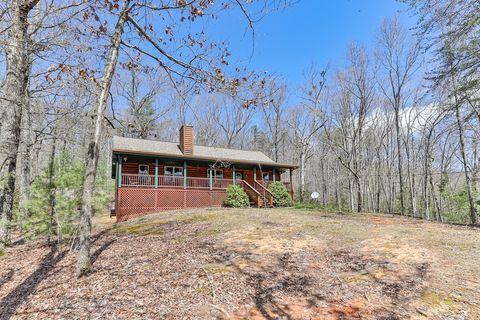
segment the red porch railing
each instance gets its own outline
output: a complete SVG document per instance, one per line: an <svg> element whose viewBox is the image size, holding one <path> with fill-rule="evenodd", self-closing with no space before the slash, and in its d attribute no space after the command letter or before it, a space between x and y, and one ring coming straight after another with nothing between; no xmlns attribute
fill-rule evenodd
<svg viewBox="0 0 480 320"><path fill-rule="evenodd" d="M269 185L274 182L272 181L256 181L256 185L257 184L261 185L268 189ZM292 186L290 182L283 182L282 180L282 182L285 186L288 192L292 192Z"/></svg>
<svg viewBox="0 0 480 320"><path fill-rule="evenodd" d="M158 176L157 185L155 182L155 175L122 174L122 182L121 186L128 187L149 187L153 188L158 187L176 187L181 188L185 187L184 183L185 183L183 176ZM186 188L191 189L210 189L210 178L188 177L186 179ZM226 189L229 185L233 183L231 179L214 179L212 181L212 189Z"/></svg>
<svg viewBox="0 0 480 320"><path fill-rule="evenodd" d="M121 186L128 187L149 187L153 188L158 187L173 187L184 188L184 176L158 176L157 185L155 182L155 175L122 174L122 181ZM191 177L187 177L186 182L186 189L210 189L210 178ZM212 178L212 189L226 189L228 185L233 184L232 179L218 179ZM253 186L256 189L262 187L257 187L256 184L263 185L266 189L273 182L263 182L257 180ZM292 190L290 182L283 182L289 192L293 191ZM241 181L237 181L238 184Z"/></svg>
<svg viewBox="0 0 480 320"><path fill-rule="evenodd" d="M122 186L146 187L154 187L155 185L155 176L153 175L146 175L126 174L122 174Z"/></svg>

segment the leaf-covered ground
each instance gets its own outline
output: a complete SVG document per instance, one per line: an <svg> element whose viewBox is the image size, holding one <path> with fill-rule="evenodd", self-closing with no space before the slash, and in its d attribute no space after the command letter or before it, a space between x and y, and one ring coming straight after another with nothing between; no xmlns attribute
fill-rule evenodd
<svg viewBox="0 0 480 320"><path fill-rule="evenodd" d="M212 209L162 213L118 224L104 217L97 218L93 250L95 272L87 278L75 279L75 256L66 243L59 247L46 247L43 240L14 246L0 260L0 319L270 319L480 319L480 230L388 216L343 214L287 209Z"/></svg>

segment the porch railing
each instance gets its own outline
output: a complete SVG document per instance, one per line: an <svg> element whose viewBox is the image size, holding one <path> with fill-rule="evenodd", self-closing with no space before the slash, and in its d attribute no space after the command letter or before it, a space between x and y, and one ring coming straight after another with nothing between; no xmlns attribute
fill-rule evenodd
<svg viewBox="0 0 480 320"><path fill-rule="evenodd" d="M189 189L210 189L210 178L192 177L186 177L186 187L185 185L184 176L165 176L159 175L156 184L155 175L122 174L121 180L121 186L130 187L168 187L181 188L185 187ZM232 179L226 179L212 178L212 189L226 189L228 185L233 184ZM261 184L267 188L272 182L262 182L257 180L256 184ZM288 191L291 191L291 184L288 182L283 182L285 185ZM255 184L253 186L256 188Z"/></svg>
<svg viewBox="0 0 480 320"><path fill-rule="evenodd" d="M158 176L157 184L155 181L155 175L122 174L122 186L129 187L174 187L181 188L185 187L191 189L210 189L210 178L188 177L186 179L186 184L183 176ZM212 189L226 189L229 185L233 183L231 179L218 179L212 178Z"/></svg>
<svg viewBox="0 0 480 320"><path fill-rule="evenodd" d="M126 186L147 187L155 186L155 176L153 175L146 175L126 174L122 174L122 185Z"/></svg>
<svg viewBox="0 0 480 320"><path fill-rule="evenodd" d="M261 185L268 189L269 185L274 182L272 181L256 181L256 183ZM285 186L287 190L287 191L291 192L292 190L292 186L290 182L283 182L282 180L282 182Z"/></svg>

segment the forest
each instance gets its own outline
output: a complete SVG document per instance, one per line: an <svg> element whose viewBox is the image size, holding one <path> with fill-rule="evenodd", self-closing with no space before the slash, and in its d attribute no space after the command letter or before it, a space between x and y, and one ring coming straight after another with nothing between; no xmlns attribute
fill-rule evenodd
<svg viewBox="0 0 480 320"><path fill-rule="evenodd" d="M415 28L406 28L397 16L386 17L378 27L373 50L356 40L345 44L345 64L305 65L302 85L294 86L282 76L253 70L229 49L226 41L211 39L206 26L219 16L233 13L243 17L243 28L255 38L255 23L263 17L294 6L296 1L274 0L216 2L209 0L49 0L8 0L0 3L0 251L11 245L13 236L32 240L42 235L50 244L69 238L78 250L77 276L91 273L91 242L92 216L110 208L114 197L114 182L111 178L111 139L113 135L176 142L181 124L191 124L195 129L195 143L199 145L261 151L277 162L298 164L294 177L297 207L319 207L337 211L387 213L457 224L477 224L480 195L480 5L476 0L402 0L417 21ZM309 196L314 190L321 195L315 201Z"/></svg>

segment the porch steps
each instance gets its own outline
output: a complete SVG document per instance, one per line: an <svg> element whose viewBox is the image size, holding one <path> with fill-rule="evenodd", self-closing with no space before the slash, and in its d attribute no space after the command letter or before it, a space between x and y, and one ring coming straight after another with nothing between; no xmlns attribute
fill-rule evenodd
<svg viewBox="0 0 480 320"><path fill-rule="evenodd" d="M259 208L262 207L268 208L272 208L273 206L273 199L270 192L265 188L262 186L261 192L253 187L244 180L242 180L242 187L249 197L250 203L251 206L255 206ZM271 199L267 199L267 195L269 198Z"/></svg>

